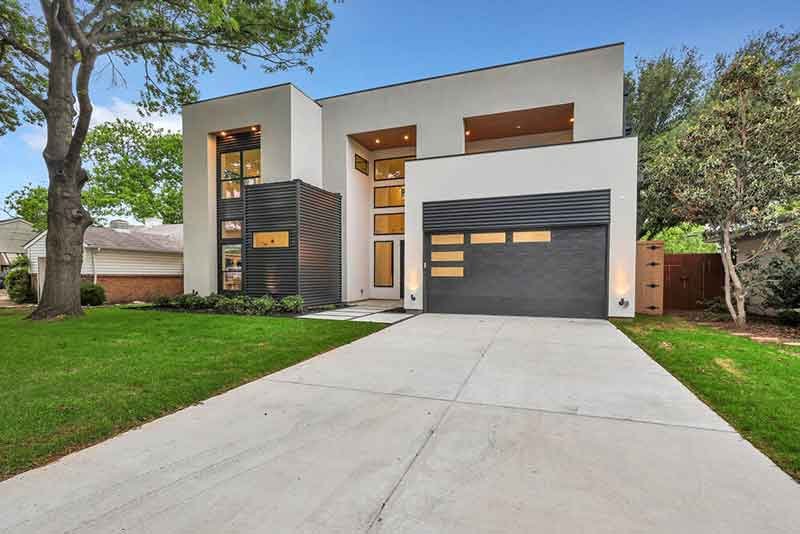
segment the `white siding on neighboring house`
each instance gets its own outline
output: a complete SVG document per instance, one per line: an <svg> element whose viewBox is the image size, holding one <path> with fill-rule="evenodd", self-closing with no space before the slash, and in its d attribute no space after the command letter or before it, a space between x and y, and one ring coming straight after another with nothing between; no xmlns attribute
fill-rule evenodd
<svg viewBox="0 0 800 534"><path fill-rule="evenodd" d="M183 275L183 270L182 254L112 250L101 250L96 253L95 260L96 271L98 275ZM87 267L86 263L91 258L85 253L83 272ZM91 265L88 265L89 273L91 273Z"/></svg>
<svg viewBox="0 0 800 534"><path fill-rule="evenodd" d="M114 250L106 249L95 252L95 249L84 249L83 261L81 273L85 275L183 275L183 260L181 254ZM38 258L46 256L46 236L32 243L27 250L27 254L31 261L31 273L38 273ZM94 255L94 269L91 263Z"/></svg>

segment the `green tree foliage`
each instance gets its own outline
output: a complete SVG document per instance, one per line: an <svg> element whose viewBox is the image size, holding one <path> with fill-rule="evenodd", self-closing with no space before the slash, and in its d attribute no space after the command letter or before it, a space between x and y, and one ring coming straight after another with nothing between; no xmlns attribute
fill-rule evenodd
<svg viewBox="0 0 800 534"><path fill-rule="evenodd" d="M704 106L671 144L654 153L646 163L647 188L643 193L649 208L665 218L675 215L682 220L707 227L718 236L725 275L725 302L733 319L740 327L746 324L745 300L749 292L746 277L747 266L763 253L763 249L734 258L738 234L783 230L782 223L786 218L783 208L800 197L800 105L788 76L800 53L800 34L783 34L772 32L751 40L731 57L719 56L716 61L714 82ZM770 240L771 246L776 246L779 240Z"/></svg>
<svg viewBox="0 0 800 534"><path fill-rule="evenodd" d="M141 221L150 217L157 217L167 224L182 223L182 138L180 134L166 132L149 125L127 120L117 120L109 123L102 124L89 131L84 148L84 159L88 164L89 181L82 192L83 204L95 223L101 224L111 217L131 217ZM32 223L37 231L47 229L47 187L28 184L10 193L5 200L5 210L8 214L20 216Z"/></svg>
<svg viewBox="0 0 800 534"><path fill-rule="evenodd" d="M140 221L150 217L157 217L167 224L182 223L182 138L180 134L166 132L149 125L120 119L94 127L88 134L83 152L88 165L89 181L87 187L94 194L95 208L114 216L132 217Z"/></svg>
<svg viewBox="0 0 800 534"><path fill-rule="evenodd" d="M18 0L2 0L0 8L0 135L14 130L26 121L46 124L47 140L43 155L48 171L48 226L47 244L48 272L41 301L31 317L40 318L81 314L79 289L83 234L93 221L91 214L82 204L82 191L90 177L83 165L84 146L93 115L92 85L100 68L108 68L115 73L134 63L144 72L138 105L144 113L169 112L197 98L196 78L214 70L216 56L244 66L250 60L267 73L297 67L310 69L309 59L324 44L333 14L324 0L44 0L29 3Z"/></svg>
<svg viewBox="0 0 800 534"><path fill-rule="evenodd" d="M703 226L689 223L681 223L681 224L665 229L652 236L646 238L656 240L664 240L664 251L669 254L686 253L711 253L718 252L718 246L705 240Z"/></svg>
<svg viewBox="0 0 800 534"><path fill-rule="evenodd" d="M31 184L26 184L20 189L12 191L4 200L4 211L10 216L17 216L22 218L31 223L36 231L42 231L46 229L47 225L47 188L42 186L38 186Z"/></svg>
<svg viewBox="0 0 800 534"><path fill-rule="evenodd" d="M632 134L638 136L641 185L646 187L648 177L643 170L652 153L661 149L663 145L672 142L674 129L695 111L702 98L705 81L705 74L699 52L694 48L683 47L678 54L669 49L654 59L636 58L634 70L625 73L625 91L627 95L626 120ZM656 233L681 222L675 217L657 218L640 206L638 220L640 235Z"/></svg>

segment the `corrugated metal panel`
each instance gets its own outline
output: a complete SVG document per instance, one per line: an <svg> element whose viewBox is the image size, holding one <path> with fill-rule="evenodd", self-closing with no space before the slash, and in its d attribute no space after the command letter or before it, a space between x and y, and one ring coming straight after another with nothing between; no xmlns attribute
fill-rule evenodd
<svg viewBox="0 0 800 534"><path fill-rule="evenodd" d="M252 296L262 296L266 294L278 298L299 293L298 276L297 183L288 181L246 186L243 197L245 207L243 261L245 293ZM253 248L253 233L263 231L289 231L289 246L285 248Z"/></svg>
<svg viewBox="0 0 800 534"><path fill-rule="evenodd" d="M299 225L300 233L299 252L300 274L300 293L308 306L320 305L341 302L341 195L326 191L299 181Z"/></svg>
<svg viewBox="0 0 800 534"><path fill-rule="evenodd" d="M610 190L597 190L578 192L541 194L491 198L427 202L423 202L423 227L425 232L449 230L472 230L489 228L504 229L608 224L610 220Z"/></svg>
<svg viewBox="0 0 800 534"><path fill-rule="evenodd" d="M231 134L224 137L217 136L217 153L228 152L260 147L260 142L261 134L260 130L256 131L252 131L248 131Z"/></svg>

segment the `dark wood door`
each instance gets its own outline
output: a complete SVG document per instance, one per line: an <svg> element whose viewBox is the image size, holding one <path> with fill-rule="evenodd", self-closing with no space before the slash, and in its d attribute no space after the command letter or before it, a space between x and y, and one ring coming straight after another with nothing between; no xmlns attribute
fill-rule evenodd
<svg viewBox="0 0 800 534"><path fill-rule="evenodd" d="M691 310L703 309L707 301L721 296L723 275L721 260L719 254L666 254L664 261L664 309Z"/></svg>

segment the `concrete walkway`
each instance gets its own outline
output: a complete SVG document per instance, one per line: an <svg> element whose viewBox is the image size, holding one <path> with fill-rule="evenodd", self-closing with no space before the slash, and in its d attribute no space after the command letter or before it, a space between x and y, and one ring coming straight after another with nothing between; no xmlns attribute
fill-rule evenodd
<svg viewBox="0 0 800 534"><path fill-rule="evenodd" d="M361 301L349 306L305 314L300 318L307 319L321 319L366 322L371 322L391 324L405 320L413 317L416 313L396 312L391 310L402 308L403 304L401 300L385 300L369 299L371 300Z"/></svg>
<svg viewBox="0 0 800 534"><path fill-rule="evenodd" d="M607 322L425 314L73 455L0 484L0 532L29 533L71 532L180 533L478 533L790 533L800 525L800 487Z"/></svg>

